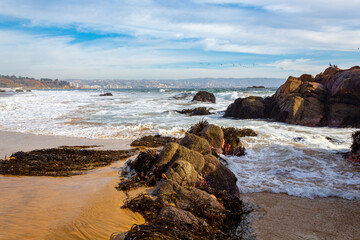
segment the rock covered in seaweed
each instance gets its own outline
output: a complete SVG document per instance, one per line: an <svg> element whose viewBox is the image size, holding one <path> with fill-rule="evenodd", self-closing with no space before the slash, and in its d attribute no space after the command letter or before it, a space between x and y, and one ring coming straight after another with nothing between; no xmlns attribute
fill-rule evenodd
<svg viewBox="0 0 360 240"><path fill-rule="evenodd" d="M224 141L223 130L219 127L202 121L197 126L193 126L179 144L175 143L170 143L154 157L151 152L141 153L134 162L128 164L135 170L133 182L154 186L152 193L148 195L141 195L126 202L124 206L143 215L147 222L130 230L123 239L154 239L159 235L168 239L240 239L235 233L244 214L242 210L242 202L238 199L239 191L236 184L237 179L234 174L221 163L212 153L208 139L216 143ZM217 138L219 134L213 134L221 131L222 140ZM143 158L145 167L140 167ZM151 179L155 179L152 184L149 184ZM128 189L123 187L117 189ZM119 186L125 184L121 182Z"/></svg>
<svg viewBox="0 0 360 240"><path fill-rule="evenodd" d="M205 107L197 107L199 108L191 109L186 109L179 111L175 111L181 114L186 114L190 116L208 115L212 114L208 111L210 110Z"/></svg>
<svg viewBox="0 0 360 240"><path fill-rule="evenodd" d="M206 102L215 103L216 101L215 95L212 93L211 93L204 91L199 91L199 93L198 91L192 100L193 101Z"/></svg>
<svg viewBox="0 0 360 240"><path fill-rule="evenodd" d="M146 135L148 136L144 136L139 139L134 140L130 145L134 147L144 147L155 148L159 147L164 146L171 142L179 142L179 139L174 137L165 136L157 135Z"/></svg>

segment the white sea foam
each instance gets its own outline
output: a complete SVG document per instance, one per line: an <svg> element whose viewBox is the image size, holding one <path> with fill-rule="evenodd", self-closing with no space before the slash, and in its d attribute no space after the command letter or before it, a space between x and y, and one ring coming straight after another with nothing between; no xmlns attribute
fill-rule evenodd
<svg viewBox="0 0 360 240"><path fill-rule="evenodd" d="M233 89L228 91L215 91L216 104L208 103L190 102L196 91L188 90L173 90L169 91L149 90L112 90L113 96L109 97L99 97L101 91L93 90L45 91L34 91L30 93L16 94L0 98L0 130L39 134L106 139L115 139L134 138L147 134L158 134L178 136L182 136L189 127L203 118L214 124L253 129L258 133L258 137L247 137L242 139L246 149L246 156L229 158L230 167L238 178L238 185L241 192L256 192L267 191L311 198L334 196L349 199L360 199L360 166L344 160L339 152L347 151L351 143L351 134L355 129L346 129L306 127L261 120L239 120L222 118L222 113L236 98L255 95L264 97L273 94L274 90L266 90ZM207 116L195 116L191 117L177 113L176 110L198 107L205 106L212 109L215 114Z"/></svg>

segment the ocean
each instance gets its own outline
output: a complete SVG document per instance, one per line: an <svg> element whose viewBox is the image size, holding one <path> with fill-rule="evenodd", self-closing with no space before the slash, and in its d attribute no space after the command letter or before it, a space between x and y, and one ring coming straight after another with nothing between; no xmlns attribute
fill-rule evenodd
<svg viewBox="0 0 360 240"><path fill-rule="evenodd" d="M35 90L31 92L8 94L2 94L0 98L0 130L4 131L97 139L134 139L144 135L153 134L158 134L181 137L190 126L203 119L210 123L225 127L250 128L258 133L258 137L246 137L241 139L246 148L246 155L239 157L226 157L229 163L228 167L234 172L238 179L238 186L241 193L264 192L285 193L291 195L308 198L323 197L337 197L351 200L360 198L360 165L343 159L342 153L348 151L351 144L351 135L356 129L348 128L308 127L292 125L266 120L238 120L221 117L228 106L237 98L254 95L264 97L274 95L275 88L256 89L240 88L238 89L204 89L215 94L216 98L216 104L206 103L192 103L191 100L198 89L122 89L96 90ZM204 106L212 109L213 114L208 116L188 116L177 113L176 110L189 109ZM111 92L113 96L102 97L98 96L105 92Z"/></svg>

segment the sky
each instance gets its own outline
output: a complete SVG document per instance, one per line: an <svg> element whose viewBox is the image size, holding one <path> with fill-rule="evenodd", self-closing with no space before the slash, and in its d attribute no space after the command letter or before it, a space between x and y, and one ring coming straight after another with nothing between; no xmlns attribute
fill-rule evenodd
<svg viewBox="0 0 360 240"><path fill-rule="evenodd" d="M321 72L332 63L344 69L360 64L360 0L176 0L4 0L0 0L0 74L40 78L79 79L174 79L210 77L217 78L236 78L267 77L286 78L291 75L298 76L304 73L316 74Z"/></svg>

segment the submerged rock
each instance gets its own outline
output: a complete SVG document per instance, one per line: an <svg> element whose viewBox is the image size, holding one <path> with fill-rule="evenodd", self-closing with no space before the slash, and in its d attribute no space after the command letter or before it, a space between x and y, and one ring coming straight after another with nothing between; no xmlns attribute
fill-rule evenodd
<svg viewBox="0 0 360 240"><path fill-rule="evenodd" d="M204 91L199 91L194 97L192 101L206 102L215 103L216 101L215 95L212 93L211 93Z"/></svg>

